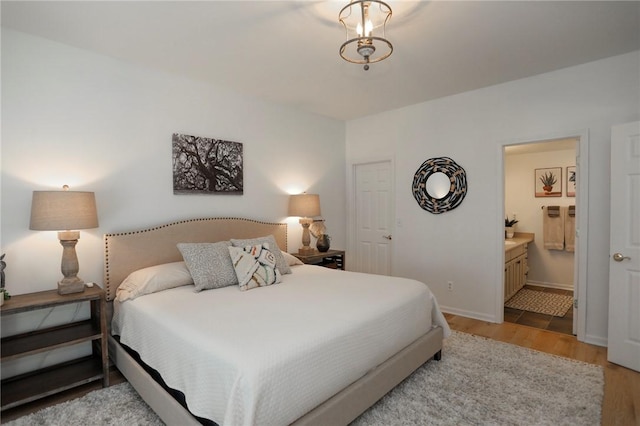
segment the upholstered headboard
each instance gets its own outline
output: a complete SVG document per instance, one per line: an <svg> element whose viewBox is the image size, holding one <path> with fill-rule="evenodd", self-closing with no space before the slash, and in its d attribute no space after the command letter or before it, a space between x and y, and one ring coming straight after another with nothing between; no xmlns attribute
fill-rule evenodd
<svg viewBox="0 0 640 426"><path fill-rule="evenodd" d="M128 232L105 234L104 238L105 246L105 267L104 284L108 302L115 298L116 289L130 273L139 269L165 263L181 261L182 257L176 245L185 242L214 242L232 239L242 239L273 235L281 250L287 251L287 223L271 223L239 218L206 218L179 221L146 229Z"/></svg>

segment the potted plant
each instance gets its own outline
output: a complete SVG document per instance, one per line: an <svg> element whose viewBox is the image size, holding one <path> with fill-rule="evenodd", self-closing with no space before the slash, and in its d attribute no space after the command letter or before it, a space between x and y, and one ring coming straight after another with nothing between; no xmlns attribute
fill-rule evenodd
<svg viewBox="0 0 640 426"><path fill-rule="evenodd" d="M5 274L4 270L6 267L6 263L4 260L5 254L0 255L0 306L2 306L4 302L5 299L9 299L11 297L9 293L6 291L5 286Z"/></svg>
<svg viewBox="0 0 640 426"><path fill-rule="evenodd" d="M4 288L0 288L0 306L2 306L3 305L5 300L9 300L11 297L11 296L8 291Z"/></svg>
<svg viewBox="0 0 640 426"><path fill-rule="evenodd" d="M552 172L545 172L545 174L539 178L543 185L543 189L545 193L549 193L553 190L553 185L558 181Z"/></svg>
<svg viewBox="0 0 640 426"><path fill-rule="evenodd" d="M513 238L514 234L514 227L517 222L518 224L518 220L505 218L505 237L508 238Z"/></svg>

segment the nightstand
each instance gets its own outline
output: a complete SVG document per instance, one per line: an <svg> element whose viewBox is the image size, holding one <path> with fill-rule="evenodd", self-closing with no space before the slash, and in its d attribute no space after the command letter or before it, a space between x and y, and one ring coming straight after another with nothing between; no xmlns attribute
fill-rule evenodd
<svg viewBox="0 0 640 426"><path fill-rule="evenodd" d="M335 250L331 249L326 252L320 252L316 250L310 254L290 253L304 263L309 264L327 267L330 268L344 270L345 264L345 250Z"/></svg>
<svg viewBox="0 0 640 426"><path fill-rule="evenodd" d="M107 347L106 298L104 292L99 286L86 287L85 292L61 295L55 290L13 296L0 307L1 317L19 313L76 303L90 302L91 318L59 326L42 329L7 337L1 339L1 362L7 361L85 342L92 342L92 355L6 379L1 381L1 407L2 411L91 382L101 380L103 387L107 387L109 378Z"/></svg>

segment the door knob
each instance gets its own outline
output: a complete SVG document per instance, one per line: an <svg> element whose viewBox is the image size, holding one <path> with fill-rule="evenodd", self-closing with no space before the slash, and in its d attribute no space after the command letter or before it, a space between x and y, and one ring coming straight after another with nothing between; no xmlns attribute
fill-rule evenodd
<svg viewBox="0 0 640 426"><path fill-rule="evenodd" d="M383 235L383 238L390 240L392 240L392 236L390 235Z"/></svg>
<svg viewBox="0 0 640 426"><path fill-rule="evenodd" d="M617 262L621 262L626 259L630 260L630 257L624 256L624 255L620 253L616 253L612 256L613 258L613 260Z"/></svg>

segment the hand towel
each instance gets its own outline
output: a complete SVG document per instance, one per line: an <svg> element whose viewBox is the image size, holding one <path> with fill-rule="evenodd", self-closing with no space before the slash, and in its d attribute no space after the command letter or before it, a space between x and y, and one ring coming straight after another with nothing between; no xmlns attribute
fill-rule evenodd
<svg viewBox="0 0 640 426"><path fill-rule="evenodd" d="M556 209L552 209L553 213L549 214L549 207L543 207L543 245L545 249L554 250L564 250L564 240L565 236L564 227L564 219L565 209L561 209L558 207L556 216L555 213Z"/></svg>
<svg viewBox="0 0 640 426"><path fill-rule="evenodd" d="M565 247L565 251L570 252L575 252L575 206L568 206L567 214L565 215L564 232Z"/></svg>
<svg viewBox="0 0 640 426"><path fill-rule="evenodd" d="M548 206L547 209L547 215L551 217L560 216L560 206Z"/></svg>

